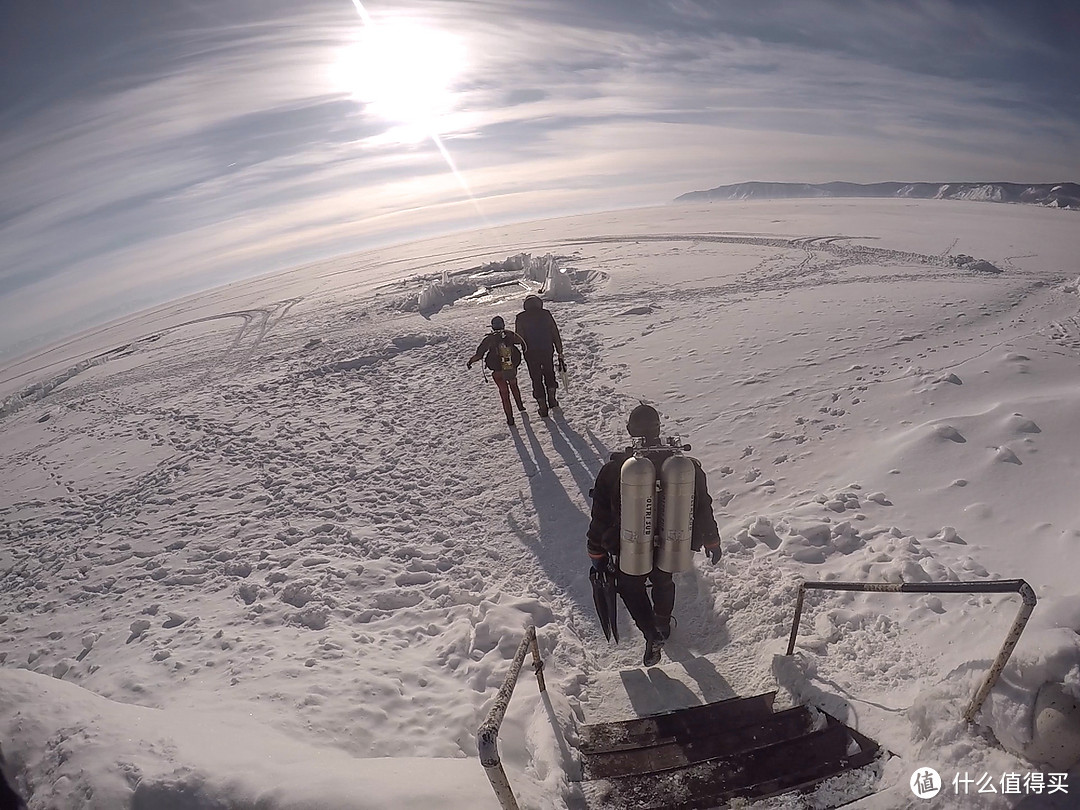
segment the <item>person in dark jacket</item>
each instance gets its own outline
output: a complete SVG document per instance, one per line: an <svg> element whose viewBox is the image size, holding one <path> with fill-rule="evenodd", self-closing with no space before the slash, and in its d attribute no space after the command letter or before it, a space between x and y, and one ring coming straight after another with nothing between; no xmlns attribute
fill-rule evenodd
<svg viewBox="0 0 1080 810"><path fill-rule="evenodd" d="M543 302L538 295L529 295L524 299L522 312L517 315L515 322L515 331L526 342L525 359L532 383L534 397L538 404L539 416L546 418L549 414L549 410L558 407L556 396L557 387L554 354L558 355L559 370L566 370L560 333L552 314L543 307Z"/></svg>
<svg viewBox="0 0 1080 810"><path fill-rule="evenodd" d="M515 422L510 400L511 393L519 410L525 410L517 380L517 371L522 359L522 354L518 347L526 348L525 342L514 332L506 329L504 319L496 315L491 322L492 332L484 337L473 356L467 362L467 368L471 369L472 365L483 358L486 367L492 371L492 379L497 385L508 425L513 426Z"/></svg>
<svg viewBox="0 0 1080 810"><path fill-rule="evenodd" d="M643 663L648 667L659 662L663 644L670 635L673 608L675 601L675 585L671 574L656 567L654 554L654 565L650 573L638 576L617 572L618 591L627 609L646 641ZM627 448L624 452L614 453L598 474L592 493L591 521L587 534L587 546L592 565L602 571L612 564L617 570L621 536L621 469L624 462L633 456L633 448ZM721 559L720 536L714 515L705 473L696 459L692 459L696 470L691 548L696 551L703 549L714 564ZM661 448L659 414L653 407L641 403L631 413L626 427L630 435L644 440L645 447ZM647 454L659 473L663 461L676 451L668 453L657 451ZM647 581L653 583L651 600L646 587Z"/></svg>

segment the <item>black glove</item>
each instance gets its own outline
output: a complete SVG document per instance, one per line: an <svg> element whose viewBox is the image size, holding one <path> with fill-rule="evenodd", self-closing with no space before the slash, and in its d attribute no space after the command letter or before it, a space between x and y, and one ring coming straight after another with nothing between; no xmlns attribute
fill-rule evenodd
<svg viewBox="0 0 1080 810"><path fill-rule="evenodd" d="M562 355L558 355L558 370L562 372L566 372L567 370L566 364L564 359Z"/></svg>
<svg viewBox="0 0 1080 810"><path fill-rule="evenodd" d="M608 558L606 555L598 558L592 556L591 561L592 567L598 571L602 572L606 570L608 566Z"/></svg>
<svg viewBox="0 0 1080 810"><path fill-rule="evenodd" d="M708 547L703 548L710 561L715 564L720 562L722 555L722 551L720 545L718 544L715 546Z"/></svg>

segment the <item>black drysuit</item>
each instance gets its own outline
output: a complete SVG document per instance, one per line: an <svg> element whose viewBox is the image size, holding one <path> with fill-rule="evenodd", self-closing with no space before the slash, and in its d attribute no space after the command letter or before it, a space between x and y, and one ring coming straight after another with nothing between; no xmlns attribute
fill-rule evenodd
<svg viewBox="0 0 1080 810"><path fill-rule="evenodd" d="M595 560L618 556L620 547L621 496L620 475L623 463L633 456L632 448L611 455L611 460L601 468L592 491L592 508L590 525L587 533L589 557ZM655 564L651 572L640 576L618 572L618 590L633 620L646 639L656 639L657 625L667 626L670 622L675 599L675 588L671 573L660 570ZM694 551L719 546L720 536L714 515L705 473L696 459L692 459L696 469L693 524L691 547ZM660 466L672 452L649 452L659 477ZM646 581L652 582L652 600L646 589Z"/></svg>
<svg viewBox="0 0 1080 810"><path fill-rule="evenodd" d="M524 309L516 317L514 331L527 343L524 357L532 383L534 397L538 403L541 414L546 414L548 409L557 405L556 395L557 385L553 353L563 356L563 347L559 330L551 313L544 308L541 299L536 296L528 296L524 303Z"/></svg>

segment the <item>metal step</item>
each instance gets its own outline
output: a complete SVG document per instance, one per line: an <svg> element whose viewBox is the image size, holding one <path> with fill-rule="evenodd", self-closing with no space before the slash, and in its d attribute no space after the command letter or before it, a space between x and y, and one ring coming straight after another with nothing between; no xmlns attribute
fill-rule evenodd
<svg viewBox="0 0 1080 810"><path fill-rule="evenodd" d="M708 704L698 705L633 720L601 723L580 727L578 749L585 754L642 748L689 739L708 732L713 728L737 728L770 717L776 692L774 691L751 697L730 699Z"/></svg>
<svg viewBox="0 0 1080 810"><path fill-rule="evenodd" d="M752 750L804 735L814 729L814 718L805 707L796 707L766 717L758 722L734 727L719 726L703 729L700 734L688 740L671 741L648 747L589 753L582 759L582 774L585 779L607 778L637 773L661 771L685 766L711 759Z"/></svg>
<svg viewBox="0 0 1080 810"><path fill-rule="evenodd" d="M731 799L761 798L812 786L827 778L871 763L881 750L875 742L824 713L812 714L805 706L772 713L775 692L748 698L739 698L620 723L599 724L581 729L582 749L582 788L590 807L618 810L691 810L726 806Z"/></svg>

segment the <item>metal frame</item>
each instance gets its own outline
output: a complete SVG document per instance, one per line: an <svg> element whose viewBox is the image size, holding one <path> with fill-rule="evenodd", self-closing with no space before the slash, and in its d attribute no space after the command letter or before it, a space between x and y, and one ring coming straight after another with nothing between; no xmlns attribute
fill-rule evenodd
<svg viewBox="0 0 1080 810"><path fill-rule="evenodd" d="M1032 588L1022 579L972 582L918 583L805 582L801 583L798 594L793 622L786 655L793 655L806 589L849 591L917 593L1020 593L1023 602L999 652L980 687L976 692L963 715L965 721L971 723L1010 657L1037 602L1037 598Z"/></svg>
<svg viewBox="0 0 1080 810"><path fill-rule="evenodd" d="M486 720L477 730L477 744L479 757L501 806L505 810L518 810L518 806L500 759L497 742L499 730L521 670L527 651L531 648L535 673L541 694L547 690L543 676L543 665L537 644L535 626L529 626L519 646L503 684L498 693Z"/></svg>

